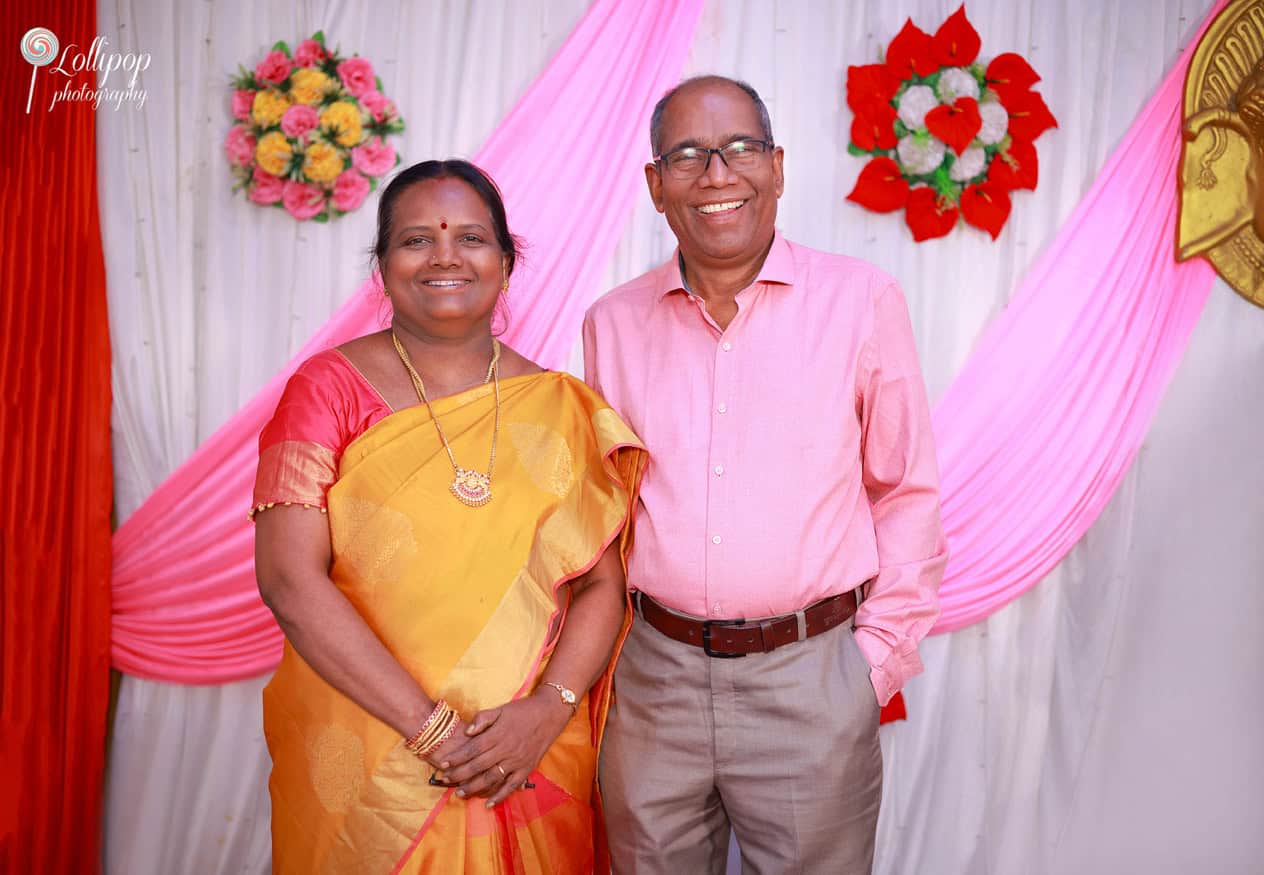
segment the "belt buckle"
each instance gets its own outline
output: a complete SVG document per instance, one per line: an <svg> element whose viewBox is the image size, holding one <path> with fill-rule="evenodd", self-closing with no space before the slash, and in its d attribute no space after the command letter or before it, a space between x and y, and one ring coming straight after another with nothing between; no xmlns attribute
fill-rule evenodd
<svg viewBox="0 0 1264 875"><path fill-rule="evenodd" d="M708 620L702 622L702 646L705 653L712 658L720 659L743 658L748 654L742 653L721 653L711 649L711 640L712 626L731 626L744 625L745 619L720 621Z"/></svg>

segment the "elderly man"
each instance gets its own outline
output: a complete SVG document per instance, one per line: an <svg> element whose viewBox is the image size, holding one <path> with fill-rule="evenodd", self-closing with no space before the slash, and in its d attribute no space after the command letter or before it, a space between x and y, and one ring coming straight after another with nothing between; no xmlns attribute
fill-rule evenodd
<svg viewBox="0 0 1264 875"><path fill-rule="evenodd" d="M606 294L587 314L584 337L587 380L623 414L650 449L628 579L638 611L619 663L600 771L613 862L617 873L722 873L731 828L736 831L746 872L870 872L881 790L878 710L921 666L916 646L937 618L937 589L946 559L938 512L937 472L925 391L904 300L895 280L865 262L793 245L774 229L783 185L783 148L774 145L767 109L749 84L703 76L680 84L656 105L650 126L654 161L644 167L650 194L680 244L668 263Z"/></svg>

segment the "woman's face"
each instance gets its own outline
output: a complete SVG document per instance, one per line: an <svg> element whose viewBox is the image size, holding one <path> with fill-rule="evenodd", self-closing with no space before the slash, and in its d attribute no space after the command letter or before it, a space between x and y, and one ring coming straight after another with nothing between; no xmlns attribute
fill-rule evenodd
<svg viewBox="0 0 1264 875"><path fill-rule="evenodd" d="M394 309L394 321L412 333L425 336L457 339L490 329L490 320L505 278L506 260L497 243L490 212L476 191L460 179L442 178L417 182L402 193L393 207L392 220L393 229L383 268L383 279Z"/></svg>

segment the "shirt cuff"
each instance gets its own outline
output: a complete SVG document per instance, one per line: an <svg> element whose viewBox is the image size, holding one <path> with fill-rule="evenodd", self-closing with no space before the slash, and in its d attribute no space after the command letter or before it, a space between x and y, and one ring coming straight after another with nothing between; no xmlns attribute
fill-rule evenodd
<svg viewBox="0 0 1264 875"><path fill-rule="evenodd" d="M870 680L880 706L885 706L909 679L921 673L924 667L919 655L916 642L909 638L901 638L895 647L888 645L878 633L863 626L857 626L854 631L854 637L871 669Z"/></svg>

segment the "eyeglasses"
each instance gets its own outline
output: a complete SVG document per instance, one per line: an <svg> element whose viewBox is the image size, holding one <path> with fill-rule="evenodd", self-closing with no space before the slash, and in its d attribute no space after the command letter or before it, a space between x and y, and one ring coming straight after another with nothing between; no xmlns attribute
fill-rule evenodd
<svg viewBox="0 0 1264 875"><path fill-rule="evenodd" d="M706 172L713 155L718 155L728 168L735 170L749 170L757 167L764 155L772 149L773 143L769 141L750 139L738 139L718 148L709 148L686 146L656 157L656 161L662 165L673 178L684 180L692 180Z"/></svg>

